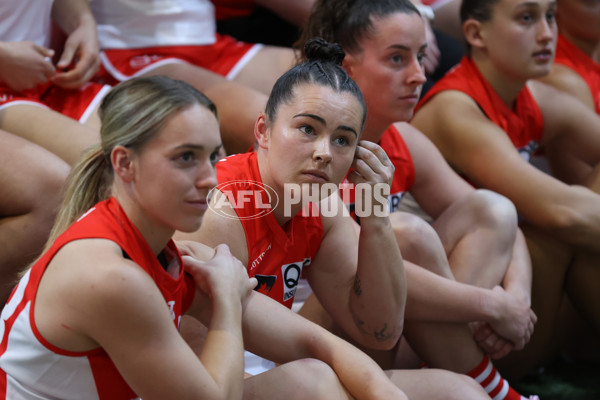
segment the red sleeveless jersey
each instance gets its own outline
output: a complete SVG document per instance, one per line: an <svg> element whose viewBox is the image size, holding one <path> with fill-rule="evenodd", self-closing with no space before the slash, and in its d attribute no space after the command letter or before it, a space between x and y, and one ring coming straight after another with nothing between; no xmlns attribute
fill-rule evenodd
<svg viewBox="0 0 600 400"><path fill-rule="evenodd" d="M256 152L250 152L227 157L217 164L218 189L227 196L235 210L244 230L248 249L248 274L259 279L256 290L291 308L299 279L302 273L303 268L308 267L319 249L323 238L323 227L320 215L299 213L282 227L272 214L268 196L272 196L275 193L264 185L259 171Z"/></svg>
<svg viewBox="0 0 600 400"><path fill-rule="evenodd" d="M194 295L194 281L181 269L177 279L172 278L163 268L142 235L126 216L116 199L110 198L93 207L61 235L47 252L38 260L17 285L2 312L3 325L1 329L2 341L0 345L0 398L39 399L104 399L109 400L138 398L120 374L106 352L101 348L85 352L73 352L60 349L48 342L39 332L35 324L35 299L40 280L49 262L64 245L72 241L88 238L101 238L110 240L118 244L131 260L140 266L152 277L165 299L165 305L169 310L177 327L182 314L190 305ZM175 256L182 266L181 257L173 241L169 241L165 251Z"/></svg>
<svg viewBox="0 0 600 400"><path fill-rule="evenodd" d="M515 147L523 158L528 161L538 148L543 134L543 118L537 103L526 86L520 93L515 102L513 109L508 108L480 72L472 60L468 57L464 57L458 65L451 70L429 90L416 107L416 111L431 98L442 91L451 90L458 90L468 95L473 99L488 118L506 132Z"/></svg>

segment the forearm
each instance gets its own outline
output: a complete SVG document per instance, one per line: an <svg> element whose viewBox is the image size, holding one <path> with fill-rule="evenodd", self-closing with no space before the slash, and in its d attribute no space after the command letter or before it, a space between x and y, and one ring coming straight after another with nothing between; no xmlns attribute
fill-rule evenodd
<svg viewBox="0 0 600 400"><path fill-rule="evenodd" d="M405 262L406 273L408 285L408 293L405 319L410 320L445 322L470 322L475 321L490 322L496 317L490 290L454 281L440 276L410 262Z"/></svg>
<svg viewBox="0 0 600 400"><path fill-rule="evenodd" d="M82 27L86 27L86 29L96 30L96 23L86 0L55 0L52 9L52 18L63 31L68 35L78 28Z"/></svg>
<svg viewBox="0 0 600 400"><path fill-rule="evenodd" d="M401 393L391 382L375 362L359 350L321 327L298 315L275 301L259 293L251 293L243 315L244 327L244 341L249 351L278 363L283 363L306 358L315 358L328 364L336 373L341 382L356 399L388 399L403 398Z"/></svg>
<svg viewBox="0 0 600 400"><path fill-rule="evenodd" d="M503 281L503 286L505 290L527 304L531 306L531 296L532 278L531 259L524 236L519 228L513 249L513 255Z"/></svg>
<svg viewBox="0 0 600 400"><path fill-rule="evenodd" d="M199 357L208 372L214 380L219 391L223 394L222 398L232 399L242 397L243 389L244 363L244 344L241 330L242 312L242 305L216 301L213 307L213 313L203 347Z"/></svg>
<svg viewBox="0 0 600 400"><path fill-rule="evenodd" d="M324 330L319 329L309 340L307 356L321 360L329 364L337 375L340 381L355 399L405 399L404 395L401 390L394 385L376 363L367 355L347 342L335 336Z"/></svg>
<svg viewBox="0 0 600 400"><path fill-rule="evenodd" d="M376 348L389 348L396 343L402 332L407 289L404 265L389 219L378 217L362 218L359 240L358 265L353 287L350 294L350 311L355 322L363 334L362 344Z"/></svg>

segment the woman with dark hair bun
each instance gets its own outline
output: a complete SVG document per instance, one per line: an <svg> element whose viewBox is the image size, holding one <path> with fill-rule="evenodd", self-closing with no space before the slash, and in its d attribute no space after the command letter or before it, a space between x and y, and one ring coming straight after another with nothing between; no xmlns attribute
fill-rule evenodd
<svg viewBox="0 0 600 400"><path fill-rule="evenodd" d="M199 231L191 236L197 241L211 245L226 243L259 283L256 290L291 308L294 302L300 276L305 276L312 290L349 337L361 345L386 351L394 347L402 334L407 292L403 262L387 212L389 185L394 172L393 163L378 144L360 139L368 112L361 91L342 66L345 56L339 45L314 37L305 46L306 61L297 65L280 77L275 84L264 112L257 117L254 132L257 143L255 152L231 156L217 163L217 189ZM485 391L471 378L448 371L433 369L387 371L392 381L413 399L489 399ZM361 229L349 215L342 199L350 189L361 193ZM340 186L345 177L348 182Z"/></svg>
<svg viewBox="0 0 600 400"><path fill-rule="evenodd" d="M407 284L407 303L405 317L405 332L400 345L379 358L383 367L418 366L420 360L430 367L441 368L476 378L490 395L499 399L518 399L521 395L509 385L494 367L495 360L525 346L534 330L536 317L530 307L531 265L524 238L517 225L517 216L514 206L507 198L489 190L476 189L449 167L439 151L424 134L409 123L426 79L423 64L427 43L423 20L418 9L409 0L318 0L298 44L300 48L311 38L317 36L339 43L347 54L342 64L361 89L369 110L363 134L364 139L378 143L395 166L389 198L390 219L403 257ZM335 319L334 309L312 297L300 313L341 334L344 330ZM349 195L346 199L350 209L356 206L356 199Z"/></svg>
<svg viewBox="0 0 600 400"><path fill-rule="evenodd" d="M214 167L221 149L216 108L211 100L186 83L161 76L135 78L114 87L101 104L101 143L89 150L72 170L64 203L44 254L25 272L2 312L3 325L0 352L0 398L32 400L49 399L151 400L176 399L390 399L407 400L405 396L371 359L354 347L253 290L257 283L224 244L211 248L198 243L175 243L171 238L175 230L191 232L199 228L210 192L216 183ZM193 350L178 331L183 315L200 320L208 327L203 348ZM283 365L265 373L244 380L244 346ZM195 258L181 256L180 250L194 249Z"/></svg>

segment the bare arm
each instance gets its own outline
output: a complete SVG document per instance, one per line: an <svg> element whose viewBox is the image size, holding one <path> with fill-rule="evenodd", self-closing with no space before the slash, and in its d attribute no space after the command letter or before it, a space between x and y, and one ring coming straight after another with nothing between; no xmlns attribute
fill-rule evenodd
<svg viewBox="0 0 600 400"><path fill-rule="evenodd" d="M56 70L52 63L51 59L54 54L53 50L38 45L32 42L0 42L0 80L12 89L16 91L21 91L33 88L40 84L45 83L54 76Z"/></svg>
<svg viewBox="0 0 600 400"><path fill-rule="evenodd" d="M436 219L453 203L474 191L474 188L455 172L449 165L435 145L421 132L413 126L407 123L396 123L397 128L410 151L415 170L415 182L410 192L423 210Z"/></svg>
<svg viewBox="0 0 600 400"><path fill-rule="evenodd" d="M55 0L52 9L52 18L65 33L67 37L61 56L57 64L57 69L66 71L57 73L53 80L57 85L67 88L79 88L91 79L97 71L100 65L98 40L95 21L86 0Z"/></svg>
<svg viewBox="0 0 600 400"><path fill-rule="evenodd" d="M244 325L244 341L251 352L279 363L305 358L316 358L330 365L346 388L355 399L404 399L402 392L391 382L377 364L369 357L355 347L262 294L254 292L250 295L243 317Z"/></svg>
<svg viewBox="0 0 600 400"><path fill-rule="evenodd" d="M415 116L412 123L433 141L450 164L465 174L475 183L508 197L515 205L520 215L559 238L569 243L600 251L600 199L597 194L582 186L568 185L542 172L522 159L505 133L482 114L475 103L465 94L455 91L447 91L437 95L421 108Z"/></svg>
<svg viewBox="0 0 600 400"><path fill-rule="evenodd" d="M361 216L361 226L358 242L355 230L355 223L349 216L339 214L333 217L323 217L324 238L318 253L306 274L308 281L320 302L337 323L354 339L366 346L374 348L391 348L401 336L406 295L406 283L401 255L397 245L389 217L366 209L367 215ZM373 143L361 141L353 167L357 176L352 177L349 173L349 179L355 179L355 184L367 185L377 191L376 183L388 185L393 175L393 166L381 148ZM386 186L387 194L380 198L369 198L374 202L380 203L383 209L387 210L387 198L390 186ZM326 200L335 203L333 209L343 209L342 200L337 196L331 196Z"/></svg>
<svg viewBox="0 0 600 400"><path fill-rule="evenodd" d="M586 82L573 70L561 64L554 63L551 73L539 79L542 82L552 86L559 90L571 95L577 98L591 110L595 112L594 99Z"/></svg>
<svg viewBox="0 0 600 400"><path fill-rule="evenodd" d="M514 343L516 348L521 348L528 342L533 330L533 326L537 319L528 305L505 292L502 288L486 289L454 281L437 275L407 261L405 262L407 278L409 282L406 315L406 320L461 322L486 322L500 335Z"/></svg>
<svg viewBox="0 0 600 400"><path fill-rule="evenodd" d="M594 174L594 170L600 165L600 115L584 106L574 97L538 81L531 81L528 85L542 112L544 119L544 144L548 160L552 169L554 176L568 184L590 186L590 176Z"/></svg>
<svg viewBox="0 0 600 400"><path fill-rule="evenodd" d="M207 344L200 354L195 354L180 337L164 298L149 275L131 261L123 259L120 248L114 243L104 240L94 239L67 245L55 258L44 276L45 288L40 285L39 312L43 315L40 326L48 339L54 344L72 346L82 341L92 348L100 345L109 355L127 382L137 394L145 399L162 399L167 398L190 399L204 398L213 399L241 399L243 383L243 343L241 331L242 308L240 298L246 296L250 283L242 266L229 255L223 252L208 262L196 266L195 277L208 291L213 303L204 305L212 309ZM73 251L64 251L70 245Z"/></svg>

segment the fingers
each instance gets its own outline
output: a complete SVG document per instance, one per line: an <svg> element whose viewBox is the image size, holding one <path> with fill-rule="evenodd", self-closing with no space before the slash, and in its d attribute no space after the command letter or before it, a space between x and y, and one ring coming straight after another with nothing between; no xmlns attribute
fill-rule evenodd
<svg viewBox="0 0 600 400"><path fill-rule="evenodd" d="M385 183L390 184L393 177L394 170L394 166L385 152L380 146L375 143L367 141L360 141L357 147L354 159L352 165L353 170L349 177L353 183L357 183L361 181L373 183Z"/></svg>
<svg viewBox="0 0 600 400"><path fill-rule="evenodd" d="M51 60L53 56L54 57L55 52L53 49L47 48L46 47L35 44L34 44L33 48L41 55L44 57L48 58L51 64Z"/></svg>
<svg viewBox="0 0 600 400"><path fill-rule="evenodd" d="M98 70L100 63L98 55L96 51L92 50L83 42L74 39L67 41L57 65L58 69L64 71L59 73L53 78L54 83L64 88L72 89L81 87L91 79ZM71 66L74 66L71 70L66 70Z"/></svg>

